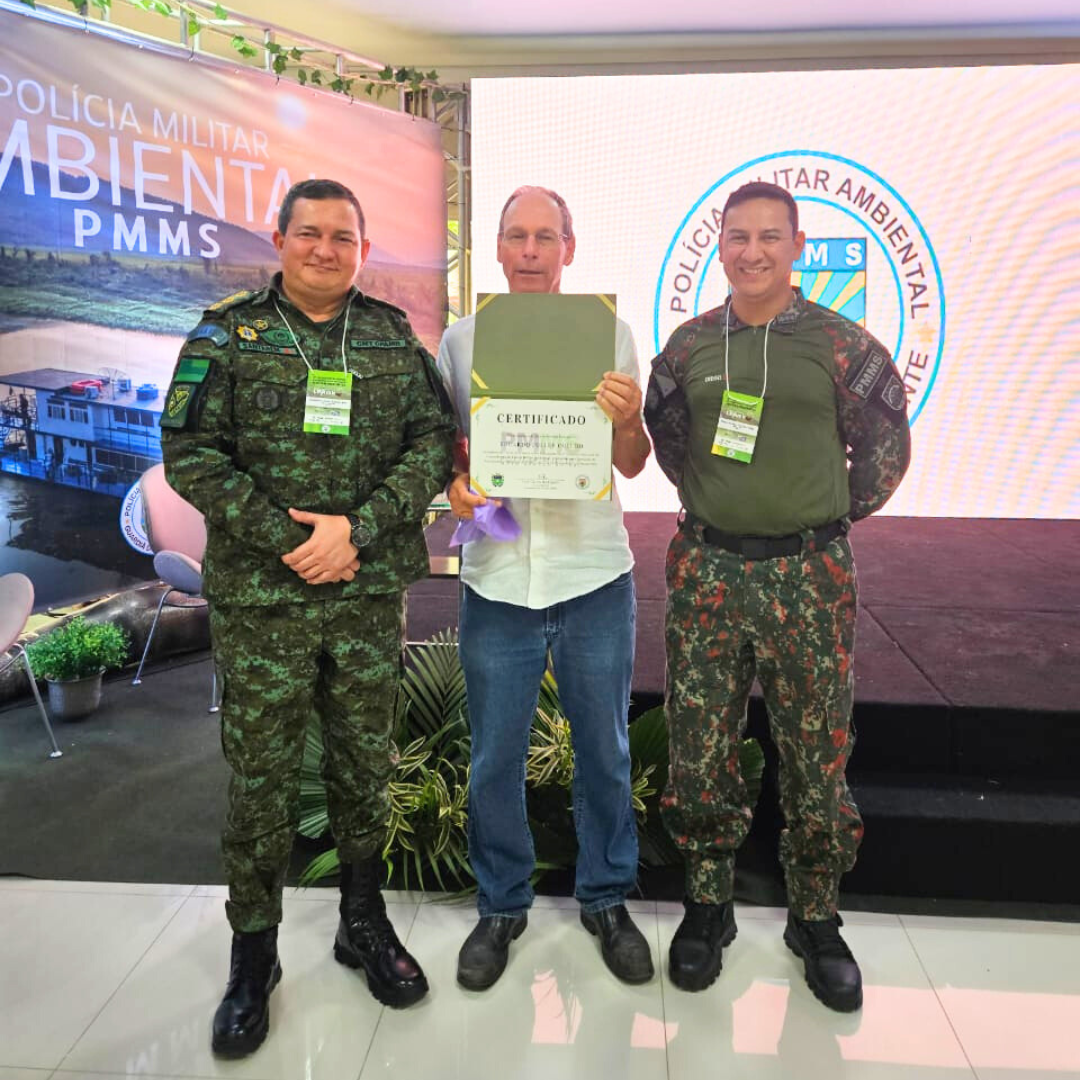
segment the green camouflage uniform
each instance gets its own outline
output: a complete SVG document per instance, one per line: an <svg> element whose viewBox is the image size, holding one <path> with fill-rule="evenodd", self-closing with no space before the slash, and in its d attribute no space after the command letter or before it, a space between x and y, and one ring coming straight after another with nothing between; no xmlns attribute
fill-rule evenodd
<svg viewBox="0 0 1080 1080"><path fill-rule="evenodd" d="M768 344L768 383L754 458L748 465L710 454L723 391L725 304L679 327L654 362L644 413L662 470L678 486L686 514L667 555L667 712L670 748L669 779L660 804L665 825L687 860L687 896L697 902L720 903L733 897L735 853L749 830L751 814L738 764L738 743L745 727L747 701L755 675L762 689L780 762L780 799L786 822L780 850L792 913L803 919L825 919L835 913L840 876L853 866L863 827L844 776L854 739L851 723L857 585L846 525L879 509L899 484L910 460L910 440L903 383L886 349L855 323L804 299L796 288L790 306L770 323L768 337L730 312L729 367L733 392L761 395L764 378L764 346ZM799 554L752 558L718 545L716 532L742 537L802 536ZM814 531L840 521L844 532L817 543Z"/></svg>
<svg viewBox="0 0 1080 1080"><path fill-rule="evenodd" d="M400 671L404 589L429 571L421 520L428 503L450 477L454 421L431 358L414 336L403 311L353 290L344 309L330 322L315 324L284 298L278 276L269 288L228 298L207 310L181 351L162 417L162 445L168 482L206 517L207 545L203 568L216 659L223 673L222 742L232 773L223 849L230 890L227 914L234 931L249 932L275 925L281 918L281 890L298 818L299 777L307 720L313 710L321 717L331 827L343 859L358 862L380 848L387 814L386 786L393 767L389 738ZM374 538L359 552L360 568L351 582L309 586L280 559L309 538L311 530L288 517L289 507L324 514L356 513ZM341 371L343 342L347 369L353 373L349 435L303 433L308 359L313 368Z"/></svg>

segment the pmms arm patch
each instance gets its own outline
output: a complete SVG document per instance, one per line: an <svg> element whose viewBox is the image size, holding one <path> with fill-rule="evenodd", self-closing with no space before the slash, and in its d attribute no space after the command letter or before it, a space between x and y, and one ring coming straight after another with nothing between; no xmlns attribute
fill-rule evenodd
<svg viewBox="0 0 1080 1080"><path fill-rule="evenodd" d="M197 402L210 369L211 360L205 358L195 357L181 357L167 395L160 422L162 428L181 430L187 427L193 404Z"/></svg>

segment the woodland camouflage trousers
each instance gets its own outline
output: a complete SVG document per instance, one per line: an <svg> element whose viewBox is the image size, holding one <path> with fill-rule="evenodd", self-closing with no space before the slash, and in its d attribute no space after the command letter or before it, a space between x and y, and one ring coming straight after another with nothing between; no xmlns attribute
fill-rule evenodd
<svg viewBox="0 0 1080 1080"><path fill-rule="evenodd" d="M781 835L780 852L792 913L804 919L823 919L835 914L840 876L852 867L864 828L844 777L852 746L853 656L857 590L851 547L843 535L818 550L804 542L803 554L752 561L704 542L700 525L685 522L670 543L666 568L668 595L666 626L667 674L666 706L671 764L660 811L665 825L687 862L687 897L698 902L721 903L733 896L735 853L748 832L752 813L739 770L738 744L745 727L747 702L755 676L761 686L780 763L779 790L786 827Z"/></svg>
<svg viewBox="0 0 1080 1080"><path fill-rule="evenodd" d="M275 925L281 920L281 894L299 818L300 776L309 717L314 713L320 718L324 751L322 763L331 829L343 861L360 862L382 847L388 813L387 788L394 766L390 739L400 678L403 625L403 596L396 594L265 607L211 607L211 630L216 661L222 673L224 692L221 714L223 753L232 771L222 849L230 892L225 911L234 931L251 932Z"/></svg>

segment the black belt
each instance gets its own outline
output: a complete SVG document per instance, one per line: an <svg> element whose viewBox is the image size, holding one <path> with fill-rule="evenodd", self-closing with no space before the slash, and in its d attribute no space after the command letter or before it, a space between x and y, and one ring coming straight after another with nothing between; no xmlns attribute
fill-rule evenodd
<svg viewBox="0 0 1080 1080"><path fill-rule="evenodd" d="M710 545L745 557L750 560L756 560L799 555L803 549L804 534L798 533L774 537L758 536L743 536L727 533L701 522L701 530L704 541ZM839 519L811 531L813 550L820 550L835 538L846 533L848 525L844 519ZM690 524L692 519L688 515L685 523Z"/></svg>

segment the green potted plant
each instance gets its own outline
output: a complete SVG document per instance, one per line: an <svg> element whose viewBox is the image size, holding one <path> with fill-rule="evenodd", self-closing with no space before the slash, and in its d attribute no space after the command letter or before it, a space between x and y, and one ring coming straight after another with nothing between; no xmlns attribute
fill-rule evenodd
<svg viewBox="0 0 1080 1080"><path fill-rule="evenodd" d="M67 720L79 719L93 712L100 705L103 672L107 669L120 667L128 660L129 637L125 629L114 623L90 623L82 616L77 616L67 623L52 630L28 646L28 652L35 674L47 680L50 707L57 718Z"/></svg>

